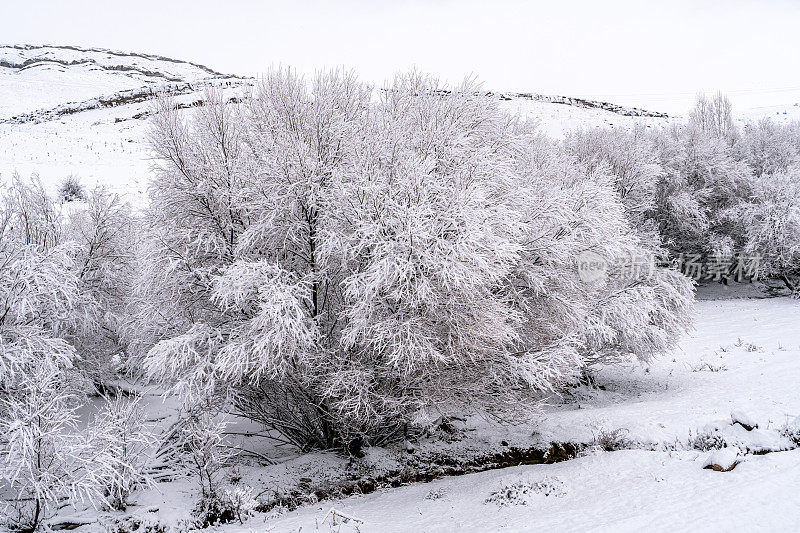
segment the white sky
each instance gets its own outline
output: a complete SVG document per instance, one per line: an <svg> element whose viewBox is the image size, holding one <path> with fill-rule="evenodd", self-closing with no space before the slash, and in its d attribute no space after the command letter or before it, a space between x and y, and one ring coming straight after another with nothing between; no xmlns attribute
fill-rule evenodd
<svg viewBox="0 0 800 533"><path fill-rule="evenodd" d="M724 90L738 108L800 103L800 0L661 2L606 1L530 2L383 1L295 2L152 0L100 1L0 0L0 44L71 44L153 53L198 62L225 73L256 75L273 64L290 65L305 73L321 67L344 66L356 69L364 80L379 82L413 66L454 81L474 72L487 89L589 97L670 112L685 112L699 91Z"/></svg>

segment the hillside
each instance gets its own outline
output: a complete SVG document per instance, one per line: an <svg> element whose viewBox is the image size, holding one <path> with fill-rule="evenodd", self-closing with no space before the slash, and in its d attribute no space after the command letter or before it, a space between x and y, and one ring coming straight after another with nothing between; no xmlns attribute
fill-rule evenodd
<svg viewBox="0 0 800 533"><path fill-rule="evenodd" d="M63 46L0 45L0 178L8 179L16 172L23 176L37 174L50 189L68 175L76 175L88 186L103 184L137 205L143 201L149 167L144 140L147 128L146 116L149 102L158 90L169 90L188 106L202 98L203 90L213 85L235 90L251 81L217 72L205 66L160 56Z"/></svg>
<svg viewBox="0 0 800 533"><path fill-rule="evenodd" d="M77 175L88 187L103 184L138 206L144 202L149 169L148 155L145 141L149 102L158 90L169 89L187 108L197 103L208 86L219 86L232 96L240 96L253 84L252 79L223 74L205 66L162 56L67 46L0 45L0 178L8 179L16 172L23 176L37 174L51 190L67 175ZM680 119L657 112L571 97L541 95L533 93L493 93L504 110L536 121L542 133L558 138L573 128L627 127L638 122L652 128ZM785 106L774 109L753 110L742 116L753 119L768 115L781 121L800 117L800 106Z"/></svg>
<svg viewBox="0 0 800 533"><path fill-rule="evenodd" d="M159 56L63 46L0 45L0 119L8 119L22 114L103 97L107 98L116 93L160 86L166 83L191 83L225 76L205 66Z"/></svg>

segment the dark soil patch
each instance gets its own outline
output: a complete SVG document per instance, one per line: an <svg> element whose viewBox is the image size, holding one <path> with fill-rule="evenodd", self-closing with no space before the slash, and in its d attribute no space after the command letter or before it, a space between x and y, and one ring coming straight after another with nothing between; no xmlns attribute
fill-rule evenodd
<svg viewBox="0 0 800 533"><path fill-rule="evenodd" d="M352 477L336 482L313 486L304 480L295 488L283 494L278 494L261 504L256 510L263 512L267 512L276 507L282 507L292 510L304 504L345 497L355 494L368 494L383 488L398 487L414 483L425 483L442 478L523 465L552 464L575 458L588 445L580 443L568 442L564 443L551 443L549 447L535 447L525 448L511 447L496 453L461 459L453 457L444 453L419 456L410 456L402 467L377 476Z"/></svg>

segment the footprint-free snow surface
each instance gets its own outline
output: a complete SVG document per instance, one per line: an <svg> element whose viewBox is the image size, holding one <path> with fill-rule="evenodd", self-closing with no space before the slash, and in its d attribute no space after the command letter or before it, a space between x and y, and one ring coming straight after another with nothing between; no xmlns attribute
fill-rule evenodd
<svg viewBox="0 0 800 533"><path fill-rule="evenodd" d="M678 351L647 366L632 365L627 368L601 368L596 379L601 389L585 389L559 406L548 408L542 421L526 430L544 433L545 439L586 441L594 436L617 432L623 449L609 452L596 448L575 459L551 465L522 466L450 478L315 505L267 518L259 516L242 527L230 527L230 531L266 530L297 531L330 530L331 508L363 522L338 520L333 530L370 532L419 531L800 531L800 450L772 451L795 446L782 440L787 428L800 431L796 419L800 412L800 302L787 298L698 301L696 330L683 341ZM728 472L704 468L710 455L732 455L740 461ZM703 450L703 438L717 435L730 451ZM751 431L731 422L732 411L759 425ZM509 430L497 428L497 441Z"/></svg>
<svg viewBox="0 0 800 533"><path fill-rule="evenodd" d="M305 487L309 494L292 512L276 506L247 520L218 527L225 532L278 531L442 532L453 531L800 531L800 449L796 449L800 432L800 302L789 298L728 298L737 294L760 295L758 286L734 286L730 288L711 287L715 300L698 300L695 331L683 339L680 348L648 365L602 366L595 369L595 386L579 388L551 401L534 421L518 426L497 425L478 419L467 421L455 437L439 435L414 443L416 458L432 457L442 451L455 460L550 442L574 442L586 447L577 457L557 463L515 466L391 488L381 487L371 493L314 501L313 490L334 485L344 471L358 471L377 476L401 464L409 455L405 447L367 450L366 457L355 463L331 453L302 454L243 437L238 444L271 458L272 465L258 460L236 469L239 485L249 487L263 499ZM193 481L183 479L136 494L127 513L151 523L174 525L190 518L197 490ZM103 531L100 525L122 517L86 510L66 513L73 522L88 523L76 531ZM170 412L154 391L147 398L155 420Z"/></svg>

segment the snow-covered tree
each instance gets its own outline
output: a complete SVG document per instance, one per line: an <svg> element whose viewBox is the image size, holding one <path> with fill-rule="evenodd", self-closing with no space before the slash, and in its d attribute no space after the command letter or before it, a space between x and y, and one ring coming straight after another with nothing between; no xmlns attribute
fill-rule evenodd
<svg viewBox="0 0 800 533"><path fill-rule="evenodd" d="M656 206L656 195L658 183L663 171L652 137L643 126L636 126L630 129L597 129L570 132L564 141L567 149L588 172L602 171L612 174L614 187L623 203L630 222L639 228L652 224L651 218Z"/></svg>
<svg viewBox="0 0 800 533"><path fill-rule="evenodd" d="M329 283L319 258L321 190L349 143L343 144L341 128L366 110L369 94L351 75L319 76L313 87L313 97L301 79L289 72L274 72L265 79L248 109L238 109L213 93L190 126L182 121L169 101L161 102L153 142L163 163L153 187L151 221L153 237L148 245L142 291L146 296L141 319L155 344L146 362L150 375L172 381L187 397L196 399L232 384L272 388L276 399L283 393L296 397L288 411L307 408L318 440L330 443L334 437L316 406L320 402L302 381L297 365L311 352L319 350L318 341L308 342L318 328L313 319L335 321L335 313L326 308L335 301L336 283ZM296 381L287 387L287 368Z"/></svg>
<svg viewBox="0 0 800 533"><path fill-rule="evenodd" d="M216 324L228 322L212 299L213 279L232 263L237 241L249 216L241 206L242 172L250 169L241 164L242 145L237 132L239 121L233 119L234 108L223 100L221 94L209 93L207 104L200 108L192 129L181 120L172 100L164 99L158 101L151 141L156 157L164 163L155 173L151 189L151 201L143 230L148 234L136 259L136 268L141 274L132 295L138 315L125 335L134 353L140 353L159 340L170 338L175 345L184 339L186 354L214 338ZM185 378L180 367L170 370L176 380Z"/></svg>
<svg viewBox="0 0 800 533"><path fill-rule="evenodd" d="M658 204L658 188L665 175L653 137L643 126L636 126L630 129L598 129L570 132L564 142L567 151L588 174L609 176L619 199L622 203L629 226L636 235L636 244L639 250L629 252L630 257L638 256L640 260L648 256L666 258L667 254L659 229L659 222L656 217Z"/></svg>
<svg viewBox="0 0 800 533"><path fill-rule="evenodd" d="M127 320L127 303L132 284L138 222L132 214L129 207L118 196L98 187L90 193L84 204L72 208L66 217L62 238L75 244L75 267L81 294L89 301L95 316L96 326L89 331L75 336L73 340L80 356L77 365L85 376L91 379L100 393L105 392L108 381L115 378L123 361L120 356L124 348L121 337Z"/></svg>
<svg viewBox="0 0 800 533"><path fill-rule="evenodd" d="M728 97L721 92L717 92L714 96L709 97L704 94L698 95L695 105L689 115L689 124L705 133L732 143L738 135L738 130L733 120L732 105Z"/></svg>
<svg viewBox="0 0 800 533"><path fill-rule="evenodd" d="M784 125L776 124L767 117L745 126L739 143L744 159L751 168L757 177L767 174L784 172L792 165L797 163L800 156L800 136L795 125Z"/></svg>
<svg viewBox="0 0 800 533"><path fill-rule="evenodd" d="M658 186L656 215L663 240L674 255L685 254L714 254L731 255L742 246L740 228L732 221L721 215L748 196L752 173L746 163L738 158L735 149L727 140L691 124L682 126L673 126L658 136L659 151L665 173Z"/></svg>
<svg viewBox="0 0 800 533"><path fill-rule="evenodd" d="M77 411L82 399L82 376L74 371L74 364L81 357L71 341L92 331L95 314L91 296L84 290L75 259L81 255L81 247L65 239L61 217L37 180L26 183L17 178L0 193L0 487L10 526L31 531L36 530L64 498L83 499L95 504L105 501L105 490L120 474L119 459L111 454L108 447L99 445L102 434L92 430L79 429Z"/></svg>
<svg viewBox="0 0 800 533"><path fill-rule="evenodd" d="M109 447L110 436L96 426L82 427L77 412L82 396L69 384L69 377L55 357L72 355L65 342L51 339L42 349L32 352L39 357L23 372L15 373L13 388L6 388L0 396L0 433L0 490L5 501L0 503L7 521L6 525L22 531L36 531L66 499L74 503L82 502L97 506L108 505L115 495L108 492L109 488L123 485L127 478L125 466L113 447ZM35 334L30 334L26 343L29 347L37 341ZM54 346L66 353L54 353Z"/></svg>
<svg viewBox="0 0 800 533"><path fill-rule="evenodd" d="M130 399L121 395L114 398L106 398L105 402L89 421L91 448L100 448L107 454L116 459L112 462L106 461L96 465L97 477L105 482L103 488L103 503L114 510L126 510L129 495L137 488L150 486L153 482L150 470L155 450L156 438L146 420L145 413L138 399Z"/></svg>
<svg viewBox="0 0 800 533"><path fill-rule="evenodd" d="M579 278L575 259L588 250L612 259L645 251L631 228L618 185L606 166L589 169L503 112L471 82L448 91L432 78L413 72L376 93L345 72L323 73L308 84L288 70L268 73L249 102L238 106L213 93L188 122L167 99L159 103L152 144L159 163L153 190L135 341L150 376L166 382L191 402L215 396L302 446L357 446L359 442L379 443L402 435L405 424L418 424L454 409L515 409L574 378L588 360L614 351L646 357L669 347L686 324L691 298L689 283L677 274L659 271L653 278L587 284Z"/></svg>
<svg viewBox="0 0 800 533"><path fill-rule="evenodd" d="M224 442L224 434L225 422L214 419L214 413L199 411L195 411L189 415L178 436L178 441L186 452L184 459L186 463L185 467L197 476L201 491L200 497L201 503L205 500L212 500L218 497L221 471L223 467L227 465L232 455L231 450Z"/></svg>
<svg viewBox="0 0 800 533"><path fill-rule="evenodd" d="M74 348L60 337L80 327L80 322L91 320L91 315L79 314L84 301L81 296L74 266L74 246L68 243L61 243L61 228L58 222L58 216L37 179L29 185L16 178L13 182L0 192L0 339L4 340L0 346L0 376L5 394L13 391L17 380L37 366L63 368L71 365L74 355Z"/></svg>
<svg viewBox="0 0 800 533"><path fill-rule="evenodd" d="M109 377L109 356L120 351L119 335L124 318L124 308L131 281L136 222L128 206L117 197L100 188L94 190L84 203L71 204L65 212L51 200L36 177L27 182L17 177L5 188L3 200L5 205L0 217L0 228L4 233L6 253L11 257L25 249L32 253L51 257L62 256L52 273L54 277L63 276L65 285L74 288L70 284L77 278L77 290L71 301L72 319L61 318L59 334L77 348L79 356L78 365L85 374L101 384L102 376Z"/></svg>
<svg viewBox="0 0 800 533"><path fill-rule="evenodd" d="M787 169L771 174L763 174L754 181L752 197L730 214L740 219L746 236L744 251L745 255L758 262L758 275L762 277L775 277L781 279L795 294L799 288L795 278L800 272L800 167L792 166Z"/></svg>
<svg viewBox="0 0 800 533"><path fill-rule="evenodd" d="M674 346L681 333L690 326L693 294L691 282L679 273L659 263L663 251L657 234L646 222L648 200L659 167L645 149L647 142L636 131L611 133L607 142L590 135L582 141L580 133L569 137L566 144L567 153L558 155L558 149L550 142L537 141L528 149L530 170L527 174L536 177L533 188L524 191L524 198L542 198L556 214L544 219L552 225L541 225L543 206L537 203L529 218L537 222L530 227L537 232L529 241L536 243L533 263L525 266L526 277L535 274L539 277L533 285L537 288L536 323L574 332L583 362L626 359L632 356L645 360ZM581 280L576 270L564 267L587 251L607 264L606 275L591 283ZM628 150L640 150L628 156L619 153ZM578 165L571 159L578 156Z"/></svg>

